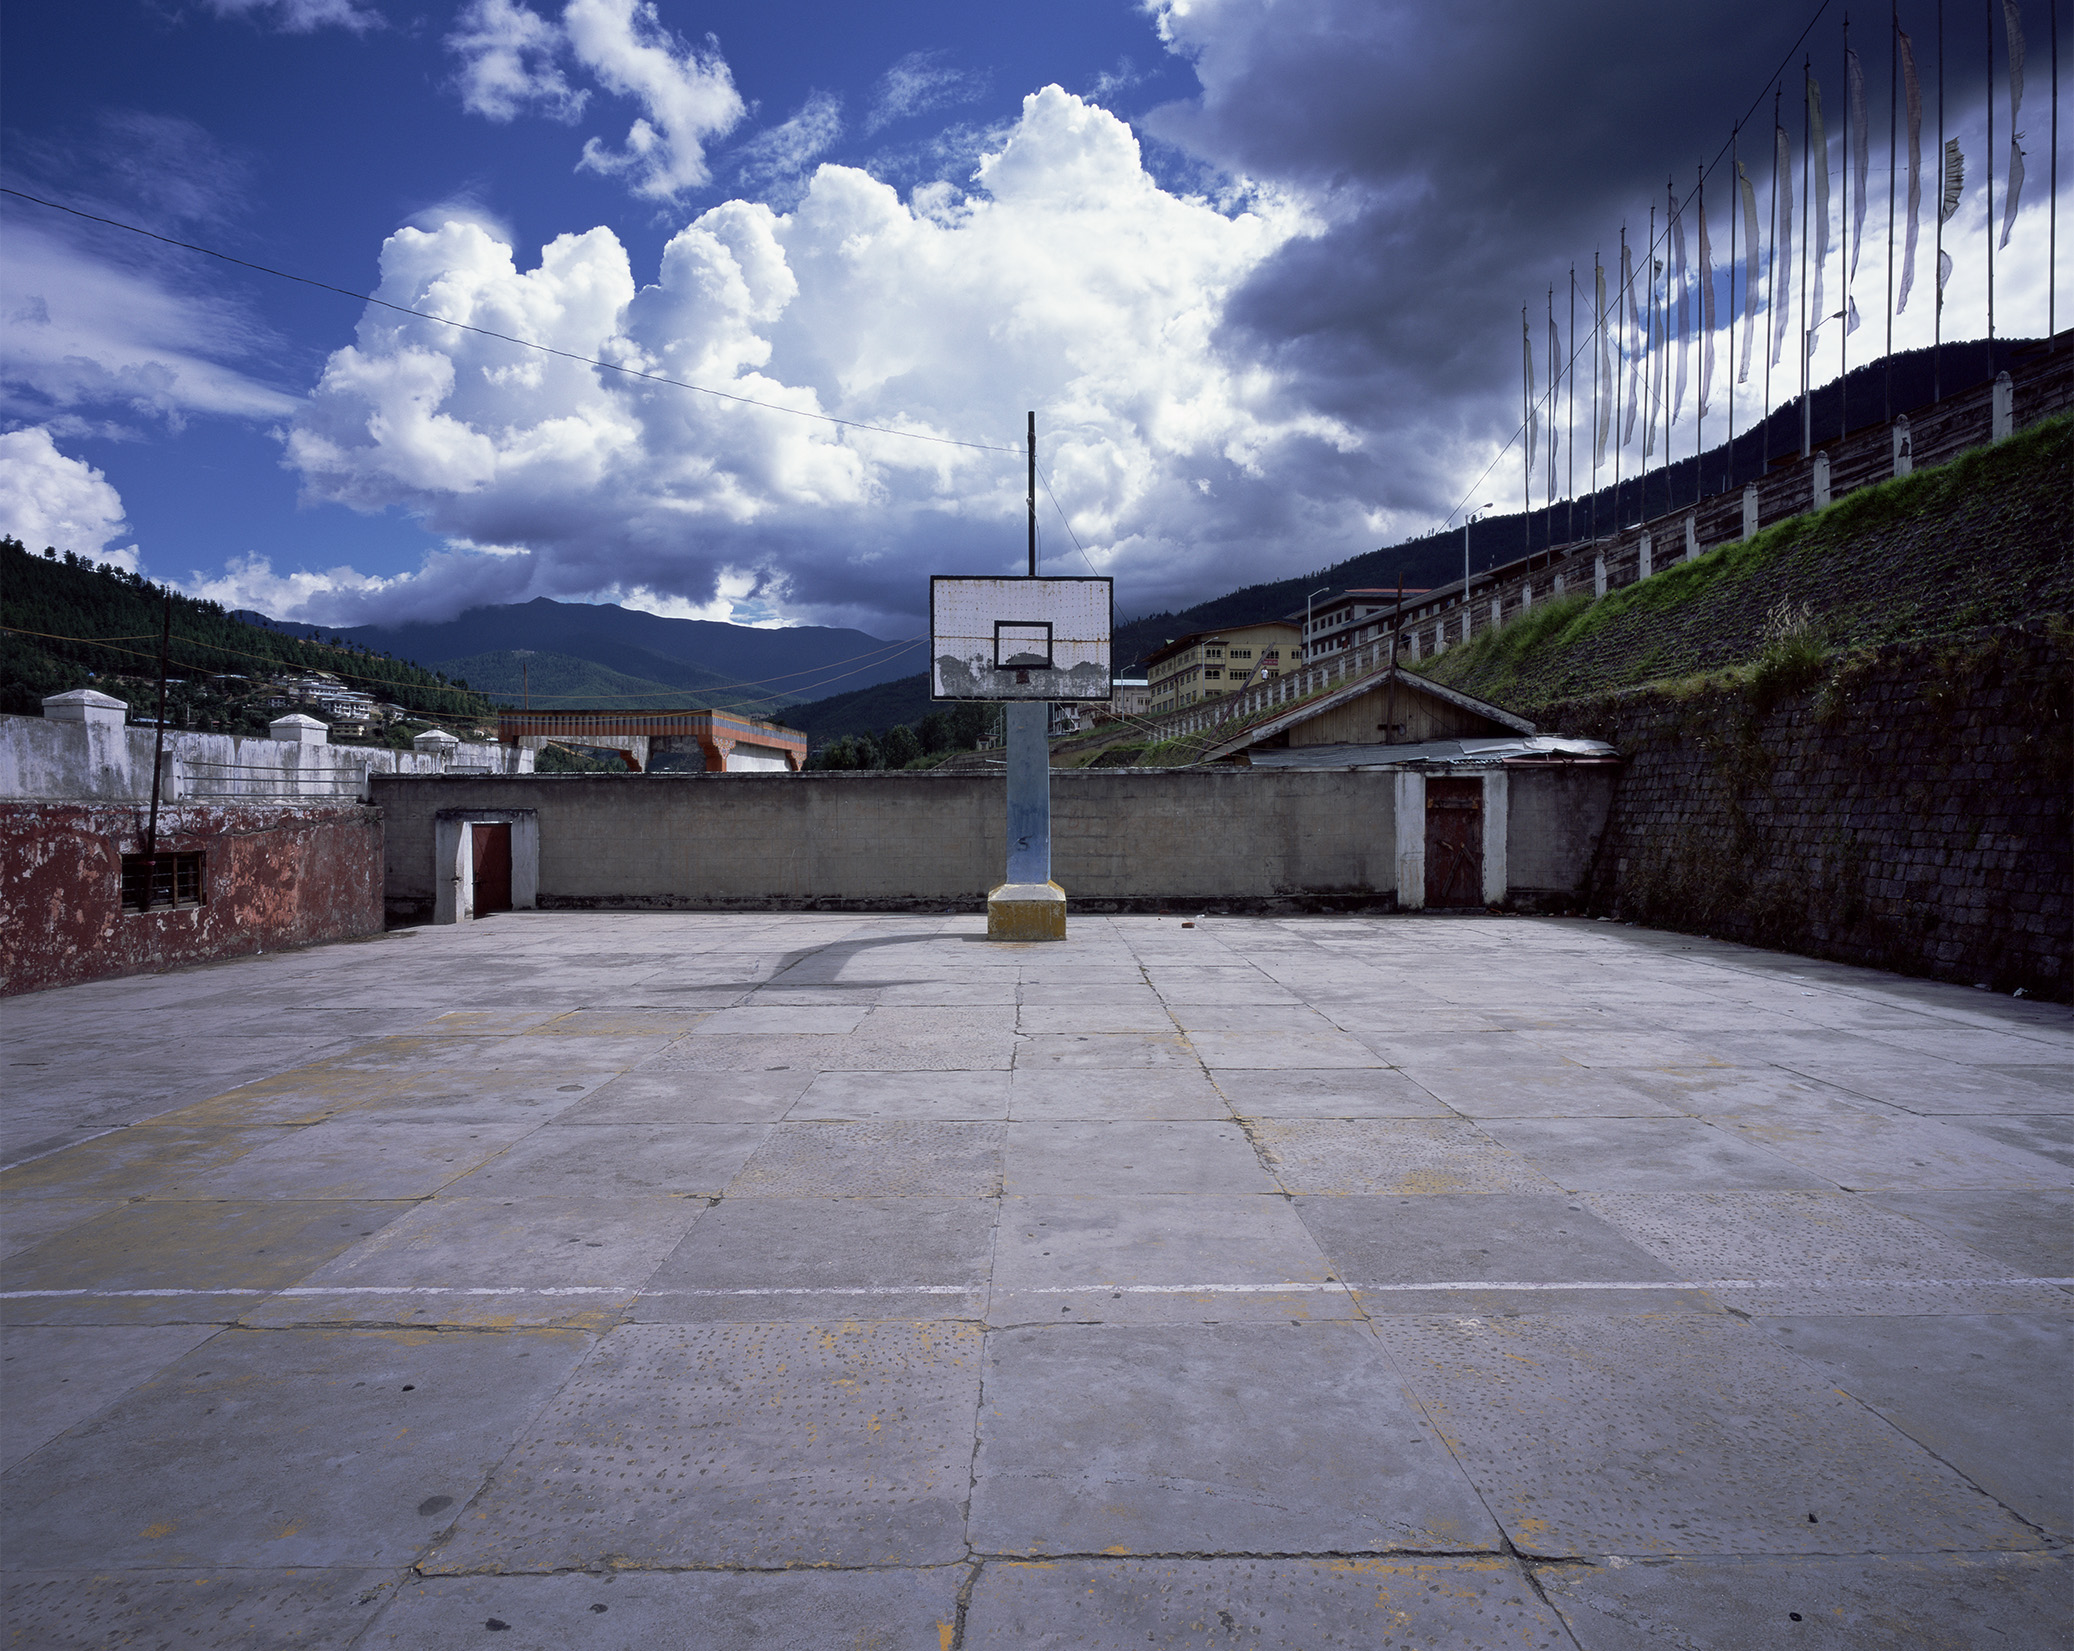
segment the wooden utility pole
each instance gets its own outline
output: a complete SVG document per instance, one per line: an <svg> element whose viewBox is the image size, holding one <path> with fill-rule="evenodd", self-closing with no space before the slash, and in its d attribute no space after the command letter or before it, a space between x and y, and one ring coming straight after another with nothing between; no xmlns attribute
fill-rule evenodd
<svg viewBox="0 0 2074 1651"><path fill-rule="evenodd" d="M165 590L157 692L157 719L155 729L151 795L144 848L148 874L143 908L149 911L156 893L157 826L161 800L161 781L167 701L172 593L168 586Z"/></svg>
<svg viewBox="0 0 2074 1651"><path fill-rule="evenodd" d="M1037 470L1035 413L1032 409L1027 415L1028 491L1028 575L1033 578L1037 576L1038 566L1037 527Z"/></svg>

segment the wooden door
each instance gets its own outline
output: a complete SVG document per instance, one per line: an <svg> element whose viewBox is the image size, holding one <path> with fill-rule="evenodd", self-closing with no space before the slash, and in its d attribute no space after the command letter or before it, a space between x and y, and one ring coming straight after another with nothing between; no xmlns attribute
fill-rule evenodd
<svg viewBox="0 0 2074 1651"><path fill-rule="evenodd" d="M511 828L509 824L478 824L472 825L473 887L473 908L476 915L512 910L512 865Z"/></svg>
<svg viewBox="0 0 2074 1651"><path fill-rule="evenodd" d="M1482 825L1482 779L1429 777L1426 782L1426 906L1430 908L1483 906Z"/></svg>

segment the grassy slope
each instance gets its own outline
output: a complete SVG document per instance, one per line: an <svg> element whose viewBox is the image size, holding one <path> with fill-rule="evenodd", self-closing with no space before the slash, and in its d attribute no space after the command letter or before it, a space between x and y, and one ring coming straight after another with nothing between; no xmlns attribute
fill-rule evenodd
<svg viewBox="0 0 2074 1651"><path fill-rule="evenodd" d="M1932 470L1855 492L1822 512L1800 516L1597 599L1577 595L1546 604L1416 667L1438 680L1523 711L1575 696L1683 677L1750 662L1787 633L1821 648L1854 647L2074 610L2073 418L2061 417Z"/></svg>

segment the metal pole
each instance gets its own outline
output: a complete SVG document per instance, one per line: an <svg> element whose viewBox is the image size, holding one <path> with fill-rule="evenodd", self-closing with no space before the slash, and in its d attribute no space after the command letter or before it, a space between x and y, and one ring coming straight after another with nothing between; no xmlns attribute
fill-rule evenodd
<svg viewBox="0 0 2074 1651"><path fill-rule="evenodd" d="M1941 400L1941 325L1944 282L1942 244L1944 185L1947 164L1944 125L1944 75L1943 0L1937 0L1938 85L1937 104L1937 193L1935 247L1935 302L1933 308L1933 402Z"/></svg>
<svg viewBox="0 0 2074 1651"><path fill-rule="evenodd" d="M1764 413L1760 422L1761 434L1760 483L1769 472L1769 452L1771 373L1777 351L1777 270L1780 224L1779 201L1780 170L1778 159L1782 86L1775 86L1774 127L1771 144L1773 163L1769 213L1772 242L1771 254L1766 263L1766 311L1767 337L1764 355Z"/></svg>
<svg viewBox="0 0 2074 1651"><path fill-rule="evenodd" d="M1890 5L1890 155L1886 263L1887 287L1886 332L1883 395L1883 422L1891 423L1893 417L1891 383L1894 311L1894 227L1896 184L1898 169L1898 47L1900 32L1898 26L1898 0Z"/></svg>
<svg viewBox="0 0 2074 1651"><path fill-rule="evenodd" d="M157 830L161 799L161 779L167 700L172 594L169 586L165 590L157 692L157 717L155 729L151 795L144 848L147 864L144 909L150 910L156 890Z"/></svg>
<svg viewBox="0 0 2074 1651"><path fill-rule="evenodd" d="M1994 374L1992 347L1994 339L1994 261L1995 243L1993 217L1994 135L1994 78L1993 22L1994 0L1984 0L1983 15L1986 39L1987 94L1986 99L1986 149L1983 168L1985 189L1986 219L1987 291L1986 306L1989 376ZM2058 0L2050 0L2056 8Z"/></svg>
<svg viewBox="0 0 2074 1651"><path fill-rule="evenodd" d="M1802 410L1802 458L1807 458L1811 451L1812 414L1811 399L1807 268L1811 204L1811 119L1810 64L1804 60L1802 217L1800 259L1801 268L1800 295L1801 343L1799 352Z"/></svg>
<svg viewBox="0 0 2074 1651"><path fill-rule="evenodd" d="M1574 364L1577 351L1576 320L1576 292L1575 267L1570 268L1569 341L1569 355L1566 362L1568 374L1568 397L1566 421L1566 440L1569 447L1566 476L1567 511L1566 516L1566 542L1574 542L1575 468L1575 438L1574 425L1575 405Z"/></svg>
<svg viewBox="0 0 2074 1651"><path fill-rule="evenodd" d="M1035 413L1033 409L1027 413L1028 491L1028 576L1035 578L1038 570L1037 524L1037 458Z"/></svg>
<svg viewBox="0 0 2074 1651"><path fill-rule="evenodd" d="M2056 216L2059 104L2058 95L2057 0L2049 6L2051 66L2050 70L2051 108L2048 200L2049 246L2047 269L2048 303L2048 354L2056 350L2056 290L2059 273L2056 252Z"/></svg>

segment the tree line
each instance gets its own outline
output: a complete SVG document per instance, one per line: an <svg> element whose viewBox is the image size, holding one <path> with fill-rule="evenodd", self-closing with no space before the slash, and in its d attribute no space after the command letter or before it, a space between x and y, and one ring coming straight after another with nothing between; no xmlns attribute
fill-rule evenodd
<svg viewBox="0 0 2074 1651"><path fill-rule="evenodd" d="M931 767L956 751L976 749L982 738L999 738L1002 717L1000 705L958 702L923 717L913 724L898 724L878 732L844 735L810 754L805 767L811 770L890 770Z"/></svg>

